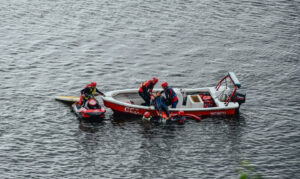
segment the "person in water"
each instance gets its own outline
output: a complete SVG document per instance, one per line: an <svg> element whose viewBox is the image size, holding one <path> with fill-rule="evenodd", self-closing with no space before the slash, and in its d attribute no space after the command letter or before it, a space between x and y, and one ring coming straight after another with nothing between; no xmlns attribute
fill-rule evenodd
<svg viewBox="0 0 300 179"><path fill-rule="evenodd" d="M159 111L159 115L162 116L162 112L164 111L166 113L168 118L169 118L170 114L169 116L169 111L167 105L166 106L164 97L161 96L161 92L157 91L155 96L153 95L151 96L152 102L152 103L157 111Z"/></svg>
<svg viewBox="0 0 300 179"><path fill-rule="evenodd" d="M141 105L151 106L150 105L150 97L152 93L152 91L155 85L158 81L158 79L159 78L155 77L154 76L152 80L148 80L140 85L139 90L139 94L143 99L146 102Z"/></svg>
<svg viewBox="0 0 300 179"><path fill-rule="evenodd" d="M95 98L95 94L97 93L103 96L105 96L105 94L100 91L96 88L97 84L96 82L92 81L91 83L86 86L82 91L81 89L81 94L80 98L79 105L83 106L85 103L90 97Z"/></svg>
<svg viewBox="0 0 300 179"><path fill-rule="evenodd" d="M168 107L170 104L172 108L176 108L176 107L178 103L178 98L175 92L172 88L169 87L167 82L163 82L161 85L163 89L162 93L163 92L164 92L166 97L166 104Z"/></svg>
<svg viewBox="0 0 300 179"><path fill-rule="evenodd" d="M143 116L142 121L146 122L150 122L152 118L151 113L147 111L148 112L145 112Z"/></svg>
<svg viewBox="0 0 300 179"><path fill-rule="evenodd" d="M183 125L185 121L185 119L186 119L184 115L184 111L180 111L177 113L178 114L172 117L172 122L174 122L180 125Z"/></svg>
<svg viewBox="0 0 300 179"><path fill-rule="evenodd" d="M184 113L184 111L180 110L182 111L180 111L176 114L174 115L173 113L172 117L169 118L169 120L165 121L170 124L172 123L173 124L183 125L184 124L186 119ZM159 122L159 119L150 115L152 114L148 111L146 111L143 116L142 119L143 122Z"/></svg>

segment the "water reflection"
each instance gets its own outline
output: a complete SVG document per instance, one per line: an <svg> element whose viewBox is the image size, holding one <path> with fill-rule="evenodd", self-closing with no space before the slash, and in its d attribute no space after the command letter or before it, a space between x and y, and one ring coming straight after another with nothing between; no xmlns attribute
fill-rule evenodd
<svg viewBox="0 0 300 179"><path fill-rule="evenodd" d="M242 146L245 139L245 134L246 136L245 130L246 124L245 119L242 115L238 115L236 116L216 117L207 119L208 124L210 129L214 132L212 133L214 134L210 133L211 137L211 139L216 144L214 144L216 148L221 148L215 151L217 151L225 153L229 156L230 160L232 160L236 163L238 164L243 158L244 154Z"/></svg>
<svg viewBox="0 0 300 179"><path fill-rule="evenodd" d="M80 149L80 154L79 152L81 162L82 162L80 169L79 167L80 172L86 173L88 175L84 177L89 178L92 171L96 171L99 170L97 162L98 158L98 156L97 151L101 150L103 144L102 139L103 141L103 128L105 127L105 123L104 122L100 123L95 123L80 121L79 124L79 129L77 133L77 139L78 147L76 148Z"/></svg>
<svg viewBox="0 0 300 179"><path fill-rule="evenodd" d="M183 150L183 146L181 145L182 141L182 137L185 133L185 126L182 125L170 124L144 123L142 121L140 125L141 127L141 146L140 144L141 153L138 159L139 163L142 167L141 168L141 172L144 177L160 177L156 175L158 171L162 172L164 174L169 175L168 170L173 165L170 160L175 161L177 160L177 156L178 151ZM151 170L148 169L151 168Z"/></svg>
<svg viewBox="0 0 300 179"><path fill-rule="evenodd" d="M94 133L98 132L101 126L102 126L106 124L102 121L103 122L90 122L81 120L79 124L79 129L84 132L90 133Z"/></svg>
<svg viewBox="0 0 300 179"><path fill-rule="evenodd" d="M110 118L112 120L112 124L115 126L124 126L127 124L125 123L130 123L132 122L141 120L141 117L139 116L127 114L124 113L114 112Z"/></svg>

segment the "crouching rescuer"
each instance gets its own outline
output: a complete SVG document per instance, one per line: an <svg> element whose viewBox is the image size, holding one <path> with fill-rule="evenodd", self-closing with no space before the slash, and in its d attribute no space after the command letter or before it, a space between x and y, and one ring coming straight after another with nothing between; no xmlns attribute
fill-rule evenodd
<svg viewBox="0 0 300 179"><path fill-rule="evenodd" d="M94 82L92 82L86 86L82 91L81 89L81 94L79 102L79 105L83 106L90 97L95 98L96 93L101 94L99 95L105 96L105 94L100 91L96 88L97 84L97 83L93 81Z"/></svg>
<svg viewBox="0 0 300 179"><path fill-rule="evenodd" d="M155 77L154 76L152 80L147 80L146 82L142 83L139 89L139 94L143 99L146 102L141 105L150 106L150 97L152 93L152 91L155 85L158 81L158 79L159 78Z"/></svg>
<svg viewBox="0 0 300 179"><path fill-rule="evenodd" d="M178 103L178 98L175 92L172 88L169 87L167 82L163 82L161 85L163 89L162 93L163 92L164 92L166 97L166 104L167 106L171 105L171 108L176 108L176 107Z"/></svg>

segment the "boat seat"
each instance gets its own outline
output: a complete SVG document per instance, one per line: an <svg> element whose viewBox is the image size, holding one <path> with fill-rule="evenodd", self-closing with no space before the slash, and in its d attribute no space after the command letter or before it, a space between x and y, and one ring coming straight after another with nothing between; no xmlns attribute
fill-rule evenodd
<svg viewBox="0 0 300 179"><path fill-rule="evenodd" d="M204 103L199 95L188 95L187 98L187 105L186 103L187 108L203 108L204 104Z"/></svg>

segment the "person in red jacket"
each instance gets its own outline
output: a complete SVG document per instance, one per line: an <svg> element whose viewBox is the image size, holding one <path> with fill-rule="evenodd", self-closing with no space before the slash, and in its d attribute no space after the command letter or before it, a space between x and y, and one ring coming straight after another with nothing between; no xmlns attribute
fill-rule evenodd
<svg viewBox="0 0 300 179"><path fill-rule="evenodd" d="M170 104L172 108L176 108L178 102L178 98L176 94L173 89L169 87L167 82L163 82L161 85L164 90L161 92L164 92L166 97L166 103L169 107Z"/></svg>
<svg viewBox="0 0 300 179"><path fill-rule="evenodd" d="M105 96L104 93L103 93L96 88L97 84L97 83L93 81L94 82L92 82L86 86L82 91L81 89L81 94L80 98L79 105L83 106L85 104L86 100L90 99L89 98L89 97L96 98L94 97L97 92L99 94Z"/></svg>
<svg viewBox="0 0 300 179"><path fill-rule="evenodd" d="M143 105L150 106L150 97L152 93L152 91L155 85L158 81L158 78L154 76L152 80L148 80L140 85L139 91L139 95L144 99L145 103L141 104Z"/></svg>

